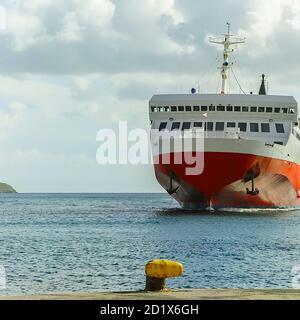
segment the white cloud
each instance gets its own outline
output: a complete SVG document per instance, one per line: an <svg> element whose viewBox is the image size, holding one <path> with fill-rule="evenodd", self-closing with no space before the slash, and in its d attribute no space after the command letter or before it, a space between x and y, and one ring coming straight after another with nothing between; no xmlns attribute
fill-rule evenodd
<svg viewBox="0 0 300 320"><path fill-rule="evenodd" d="M91 76L76 76L72 78L74 84L77 90L84 91L88 89L90 85L93 80L92 80Z"/></svg>
<svg viewBox="0 0 300 320"><path fill-rule="evenodd" d="M62 106L67 107L66 102L71 96L70 89L66 86L50 82L50 78L40 77L35 77L24 75L25 76L16 77L0 76L0 97L7 100L12 99L17 99L26 105L32 108L37 108L37 110L44 110L48 116L59 114L63 111Z"/></svg>
<svg viewBox="0 0 300 320"><path fill-rule="evenodd" d="M290 5L288 6L287 10L292 12L291 16L288 18L287 19L287 23L289 23L294 30L299 30L300 28L300 4L298 0L292 0L294 1L290 1Z"/></svg>
<svg viewBox="0 0 300 320"><path fill-rule="evenodd" d="M62 37L62 39L68 42L76 42L81 40L81 33L83 28L78 22L76 16L74 12L68 12L63 19L63 29L60 36Z"/></svg>
<svg viewBox="0 0 300 320"><path fill-rule="evenodd" d="M258 0L249 2L249 9L246 15L249 24L247 30L241 30L242 33L246 35L249 45L249 51L255 56L262 54L262 50L267 52L272 51L272 43L276 42L278 36L284 29L293 33L292 29L297 30L300 26L300 4L298 0L266 0L262 1ZM286 34L287 38L292 35Z"/></svg>
<svg viewBox="0 0 300 320"><path fill-rule="evenodd" d="M56 73L97 72L105 69L109 72L114 69L136 67L136 62L140 66L148 63L149 59L163 60L172 56L180 58L193 53L195 49L193 45L192 35L187 35L190 40L188 44L180 43L174 40L168 33L168 29L179 25L185 22L185 18L181 11L177 9L174 0L129 0L125 1L115 0L88 0L84 1L76 0L29 1L19 0L15 6L10 7L7 11L7 28L0 52L3 63L0 68L18 71L39 72ZM124 57L131 57L132 61L124 61Z"/></svg>
<svg viewBox="0 0 300 320"><path fill-rule="evenodd" d="M19 0L16 5L7 10L7 27L6 34L12 38L13 42L13 49L17 51L22 51L37 45L42 45L48 42L57 40L61 41L76 42L82 40L84 30L89 32L92 28L101 34L110 28L110 24L114 13L115 5L109 0L88 0L84 1L74 0L30 0L32 1ZM58 21L61 25L56 32L49 32L47 24L51 18ZM51 17L52 13L56 15Z"/></svg>
<svg viewBox="0 0 300 320"><path fill-rule="evenodd" d="M42 23L38 17L24 13L11 12L7 16L7 28L6 32L11 35L13 42L13 48L17 51L21 51L36 43L35 42L45 33Z"/></svg>
<svg viewBox="0 0 300 320"><path fill-rule="evenodd" d="M176 8L174 0L159 0L161 1L153 0L147 0L142 3L145 5L145 9L148 10L152 10L154 14L158 17L164 15L168 16L172 18L174 24L178 24L184 22L185 20L184 15Z"/></svg>
<svg viewBox="0 0 300 320"><path fill-rule="evenodd" d="M51 3L52 2L56 0L31 0L29 1L16 1L17 6L20 11L24 11L29 12L33 14L40 13L38 12L43 11L47 9Z"/></svg>
<svg viewBox="0 0 300 320"><path fill-rule="evenodd" d="M11 102L7 108L1 108L0 113L0 139L2 140L7 138L12 130L13 130L19 125L23 118L24 112L26 108L26 106L20 102L14 101L15 102Z"/></svg>
<svg viewBox="0 0 300 320"><path fill-rule="evenodd" d="M85 1L77 0L73 0L75 9L76 7L76 12L80 23L84 25L90 25L97 28L98 32L110 25L115 11L115 6L112 1L108 0L89 0Z"/></svg>
<svg viewBox="0 0 300 320"><path fill-rule="evenodd" d="M107 0L90 0L86 1L74 0L71 3L71 11L66 12L63 18L63 29L60 34L60 37L64 40L72 42L73 41L78 41L82 40L84 31L87 31L91 28L95 30L103 35L107 34L108 30L112 31L111 28L111 22L114 14L115 6L111 1Z"/></svg>

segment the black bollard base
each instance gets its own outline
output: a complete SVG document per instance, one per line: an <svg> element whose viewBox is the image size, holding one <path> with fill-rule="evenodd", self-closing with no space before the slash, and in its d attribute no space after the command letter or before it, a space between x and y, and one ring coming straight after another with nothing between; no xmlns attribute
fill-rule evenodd
<svg viewBox="0 0 300 320"><path fill-rule="evenodd" d="M146 284L145 291L160 291L165 289L166 287L166 279L162 278L155 278L146 276Z"/></svg>

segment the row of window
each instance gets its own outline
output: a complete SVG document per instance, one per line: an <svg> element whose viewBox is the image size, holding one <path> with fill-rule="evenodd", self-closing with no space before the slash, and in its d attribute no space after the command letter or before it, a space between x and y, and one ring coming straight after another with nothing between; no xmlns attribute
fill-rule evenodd
<svg viewBox="0 0 300 320"><path fill-rule="evenodd" d="M199 111L204 112L211 111L244 112L254 112L265 113L263 112L270 113L281 113L286 114L288 113L293 114L295 109L291 108L270 107L242 106L233 106L229 105L225 107L224 105L214 106L215 105L211 105L209 106L155 106L151 106L151 111L154 112L185 112L183 111L189 112L193 111L195 112Z"/></svg>
<svg viewBox="0 0 300 320"><path fill-rule="evenodd" d="M205 131L225 131L225 122L204 122L204 125L202 122L183 122L181 125L181 122L173 122L171 127L171 131L178 130L188 130L192 128L192 127L197 128L203 128L203 124ZM241 132L246 132L249 124L250 132L258 132L267 133L271 132L269 123L255 123L237 122L239 123L231 122L227 122L226 125L227 128L239 128ZM279 123L275 123L276 132L281 134L285 132L283 124ZM161 122L159 127L159 131L167 129L167 122Z"/></svg>

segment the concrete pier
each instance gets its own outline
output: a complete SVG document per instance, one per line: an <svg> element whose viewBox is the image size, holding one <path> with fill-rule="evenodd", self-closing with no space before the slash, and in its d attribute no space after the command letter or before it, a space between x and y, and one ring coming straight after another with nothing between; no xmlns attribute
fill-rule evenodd
<svg viewBox="0 0 300 320"><path fill-rule="evenodd" d="M0 300L300 300L300 290L290 289L193 289L191 290L173 290L165 292L147 292L143 291L133 292L111 292L95 293L97 292L89 293L65 293L57 294L35 295L9 296L0 296Z"/></svg>

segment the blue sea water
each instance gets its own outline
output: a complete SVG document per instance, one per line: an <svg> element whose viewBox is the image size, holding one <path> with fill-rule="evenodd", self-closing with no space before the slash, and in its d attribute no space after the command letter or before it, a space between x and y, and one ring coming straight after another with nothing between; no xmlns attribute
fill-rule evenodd
<svg viewBox="0 0 300 320"><path fill-rule="evenodd" d="M300 265L300 211L244 213L188 212L180 209L175 201L165 194L1 194L0 199L0 265L5 267L7 277L6 290L0 290L0 295L33 294L39 293L80 291L84 292L122 290L142 290L145 284L144 267L145 263L154 258L164 258L178 260L184 264L185 272L182 277L168 280L168 287L187 288L291 288L294 275L291 271L293 267Z"/></svg>

